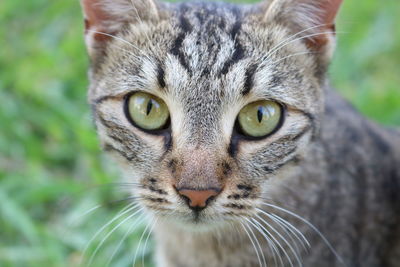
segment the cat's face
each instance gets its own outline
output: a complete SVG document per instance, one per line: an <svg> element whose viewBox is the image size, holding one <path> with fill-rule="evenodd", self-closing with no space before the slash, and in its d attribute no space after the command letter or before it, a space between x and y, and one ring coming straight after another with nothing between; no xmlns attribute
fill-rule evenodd
<svg viewBox="0 0 400 267"><path fill-rule="evenodd" d="M267 2L255 7L238 7L217 3L198 4L162 5L149 1L83 1L87 19L87 41L92 59L91 83L89 96L102 145L119 162L128 182L137 183L130 189L141 204L159 216L181 222L185 225L209 225L233 220L252 215L260 202L278 187L279 183L292 176L292 168L301 163L302 157L318 131L318 117L321 111L325 69L331 48L332 24L316 27L324 22L312 0ZM340 1L327 1L324 13L329 8L337 10ZM303 26L297 22L305 18Z"/></svg>

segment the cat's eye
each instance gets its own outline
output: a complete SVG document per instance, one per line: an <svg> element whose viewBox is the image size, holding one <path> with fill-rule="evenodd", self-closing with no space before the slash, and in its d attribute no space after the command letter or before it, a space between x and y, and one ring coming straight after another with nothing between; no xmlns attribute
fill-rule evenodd
<svg viewBox="0 0 400 267"><path fill-rule="evenodd" d="M279 126L281 124L282 118L283 109L281 105L275 102L267 100L256 101L245 106L240 112L237 119L240 130L243 134L252 137L260 138L268 135L274 132Z"/></svg>
<svg viewBox="0 0 400 267"><path fill-rule="evenodd" d="M153 95L147 93L141 92L136 92L127 97L125 105L125 112L128 117L134 125L145 130L151 131L164 129L168 126L169 118L169 112L167 106L164 101L157 97Z"/></svg>

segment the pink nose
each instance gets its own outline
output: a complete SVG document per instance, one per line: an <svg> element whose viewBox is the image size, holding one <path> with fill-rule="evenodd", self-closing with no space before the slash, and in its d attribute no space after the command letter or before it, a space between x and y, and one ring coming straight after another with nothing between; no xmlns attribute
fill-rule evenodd
<svg viewBox="0 0 400 267"><path fill-rule="evenodd" d="M178 193L183 196L189 200L189 206L192 208L205 208L210 200L212 199L219 194L219 191L213 189L207 190L197 190L181 189L183 190L178 190Z"/></svg>

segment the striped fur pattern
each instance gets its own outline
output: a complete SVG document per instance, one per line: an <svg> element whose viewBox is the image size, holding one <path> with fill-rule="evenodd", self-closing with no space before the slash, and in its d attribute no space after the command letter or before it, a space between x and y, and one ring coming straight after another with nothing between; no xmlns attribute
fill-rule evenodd
<svg viewBox="0 0 400 267"><path fill-rule="evenodd" d="M128 182L137 183L130 190L147 212L157 220L154 232L157 243L157 267L296 266L397 266L400 262L400 135L397 131L383 129L363 118L328 86L326 71L334 46L334 26L323 19L324 14L336 13L340 0L269 0L256 5L236 5L224 3L194 2L171 4L142 0L95 1L82 0L87 22L86 40L91 59L89 99L102 146L120 165ZM275 134L260 140L249 140L241 137L234 131L237 114L245 105L261 99L271 99L285 106L283 125ZM170 130L154 136L135 127L126 118L123 109L124 98L133 91L148 92L165 100L171 115ZM199 189L218 183L224 190L201 213L192 211L177 193L173 185L180 183Z"/></svg>

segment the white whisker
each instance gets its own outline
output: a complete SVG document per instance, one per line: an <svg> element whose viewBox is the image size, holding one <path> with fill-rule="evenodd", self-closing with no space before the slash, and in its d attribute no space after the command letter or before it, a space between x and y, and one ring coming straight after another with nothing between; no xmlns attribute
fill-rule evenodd
<svg viewBox="0 0 400 267"><path fill-rule="evenodd" d="M272 220L277 226L281 228L288 237L293 244L297 253L301 253L302 251L299 247L296 241L300 241L301 244L301 239L295 239L293 236L297 237L291 230L290 228L286 228L288 227L280 221L275 218L271 216L268 216L268 218Z"/></svg>
<svg viewBox="0 0 400 267"><path fill-rule="evenodd" d="M323 241L328 247L342 265L346 266L345 262L343 260L339 255L337 252L323 234L312 224L308 221L302 217L293 212L290 211L275 205L267 203L262 203L263 205L271 207L286 213L300 220L307 225L314 231L318 234Z"/></svg>
<svg viewBox="0 0 400 267"><path fill-rule="evenodd" d="M266 259L265 261L265 257L262 247L259 242L258 239L254 233L251 227L249 227L250 234L251 234L256 242L257 245L261 253L261 254L264 266L267 266ZM251 224L251 220L250 222L247 218L243 218L247 221Z"/></svg>
<svg viewBox="0 0 400 267"><path fill-rule="evenodd" d="M256 215L261 221L267 224L264 219L257 215ZM294 240L293 239L292 237L291 240L292 240L294 244L296 244ZM289 238L291 236L286 232L288 234ZM297 245L296 248L298 249Z"/></svg>
<svg viewBox="0 0 400 267"><path fill-rule="evenodd" d="M132 214L128 216L128 217L124 219L111 230L101 241L98 245L90 258L89 262L87 266L90 266L92 263L94 259L94 258L98 251L104 243L109 237L114 232L124 223L133 217L138 213L142 211L143 209L144 208L140 208L140 209L136 211Z"/></svg>
<svg viewBox="0 0 400 267"><path fill-rule="evenodd" d="M100 205L97 205L84 212L84 213L79 215L75 218L73 220L71 223L73 226L77 220L82 218L97 210L98 209L104 205L98 204Z"/></svg>
<svg viewBox="0 0 400 267"><path fill-rule="evenodd" d="M269 51L266 56L263 57L262 60L267 60L271 58L271 56L275 54L275 52L292 43L298 41L311 37L317 36L325 34L333 34L337 32L331 31L325 31L327 32L322 32L310 34L296 38L285 43Z"/></svg>
<svg viewBox="0 0 400 267"><path fill-rule="evenodd" d="M294 38L304 33L313 29L319 28L324 26L328 26L330 24L320 24L318 25L314 25L316 26L309 27L298 32L294 34L293 34L287 38L280 42L272 48L271 49L266 56L266 58L272 53L280 46L288 42Z"/></svg>
<svg viewBox="0 0 400 267"><path fill-rule="evenodd" d="M142 233L141 237L140 237L138 245L136 249L132 264L134 265L136 262L137 257L141 243L150 225L151 224L147 224L145 228Z"/></svg>
<svg viewBox="0 0 400 267"><path fill-rule="evenodd" d="M264 237L272 253L274 262L274 266L278 266L277 259L277 254L279 257L279 252L276 247L272 240L267 236L266 235L261 229L261 228L256 225L247 219L246 220ZM282 263L284 262L280 261L281 264L284 264Z"/></svg>
<svg viewBox="0 0 400 267"><path fill-rule="evenodd" d="M135 12L138 19L141 24L144 24L142 19L135 5L134 4L133 0L130 0L131 5L134 11ZM144 33L149 43L150 47L154 50L155 50L154 45L155 44L151 41L149 36L145 30ZM160 50L159 46L158 45L158 50Z"/></svg>
<svg viewBox="0 0 400 267"><path fill-rule="evenodd" d="M151 234L158 220L158 218L156 218L154 222L152 224L152 226L151 226L145 241L144 246L144 247L142 255L142 267L144 267L145 266L144 261L144 255L146 251L148 241Z"/></svg>
<svg viewBox="0 0 400 267"><path fill-rule="evenodd" d="M300 231L288 221L275 214L271 213L272 214L268 214L277 220L280 221L288 227L289 231L293 232L294 231L296 237L297 237L304 248L304 249L311 248L311 246L309 242L302 232Z"/></svg>
<svg viewBox="0 0 400 267"><path fill-rule="evenodd" d="M122 216L128 212L129 212L134 209L138 206L138 204L132 203L125 207L116 215L107 223L100 228L88 242L88 243L85 247L82 254L83 255L80 263L79 266L81 266L85 257L85 255L90 245L98 235L102 232L111 224Z"/></svg>
<svg viewBox="0 0 400 267"><path fill-rule="evenodd" d="M270 63L267 64L274 65L286 59L296 56L304 55L315 54L319 54L315 52L298 52L300 53L295 53L284 57Z"/></svg>
<svg viewBox="0 0 400 267"><path fill-rule="evenodd" d="M90 32L99 34L110 37L114 39L124 43L135 49L143 54L143 56L147 58L148 60L152 61L152 59L144 53L144 51L139 48L130 42L129 42L124 39L114 35L99 31L91 30L86 30ZM120 47L118 48L130 54L135 57L139 58L138 55L133 54L132 52L124 49Z"/></svg>
<svg viewBox="0 0 400 267"><path fill-rule="evenodd" d="M280 266L284 266L282 256L281 258L280 252L278 248L275 243L277 242L276 240L271 234L268 230L255 220L256 224L250 221L251 224L258 229L259 229L259 232L263 235L264 239L266 239L268 244L270 244L274 252L273 254L278 256L280 264ZM275 265L277 265L277 261L278 260L274 259ZM259 225L260 225L260 227L256 226Z"/></svg>
<svg viewBox="0 0 400 267"><path fill-rule="evenodd" d="M142 213L132 224L129 228L127 232L126 232L121 240L118 244L116 248L114 250L107 264L105 265L109 266L112 261L112 260L118 251L122 244L128 236L129 235L133 232L140 223L141 222L143 221L144 217L144 216Z"/></svg>
<svg viewBox="0 0 400 267"><path fill-rule="evenodd" d="M243 228L247 235L256 253L257 258L259 263L259 266L262 266L262 264L260 256L257 248L256 247L256 246L251 236L247 230L245 226L246 225L241 222L239 222Z"/></svg>
<svg viewBox="0 0 400 267"><path fill-rule="evenodd" d="M270 224L265 220L257 214L256 215L258 219L259 219L267 225L273 232L277 234L280 239L287 245L292 253L295 257L299 265L299 266L303 266L302 261L299 256L296 252L291 244L287 241L285 237Z"/></svg>

